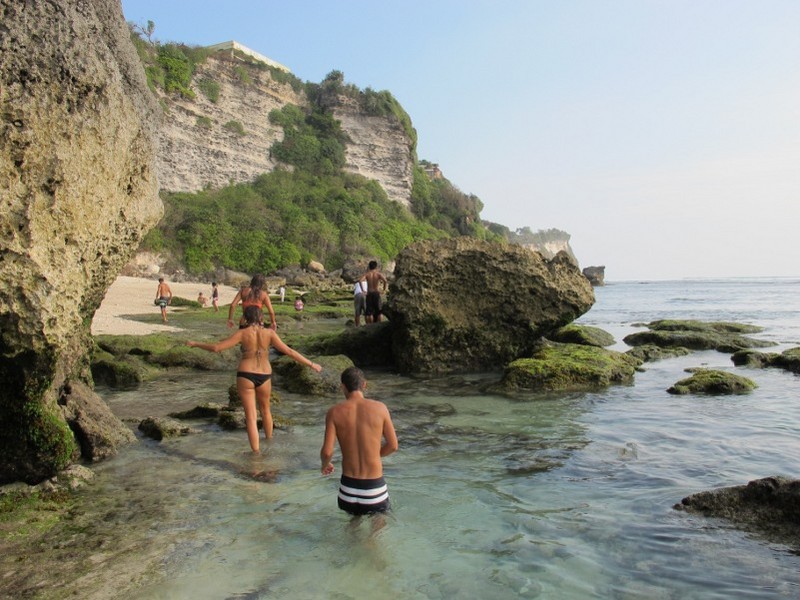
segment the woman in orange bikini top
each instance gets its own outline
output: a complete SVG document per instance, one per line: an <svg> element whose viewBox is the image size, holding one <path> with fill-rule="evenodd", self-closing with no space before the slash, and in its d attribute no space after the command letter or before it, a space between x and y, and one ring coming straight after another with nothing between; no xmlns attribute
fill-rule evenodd
<svg viewBox="0 0 800 600"><path fill-rule="evenodd" d="M230 306L227 325L231 329L234 325L233 317L236 306L241 302L243 310L249 306L255 306L262 310L266 309L270 316L270 328L274 330L277 328L275 314L268 293L263 290L265 283L265 279L263 275L257 273L252 279L249 287L241 289L234 298ZM245 326L243 316L239 324L240 328Z"/></svg>

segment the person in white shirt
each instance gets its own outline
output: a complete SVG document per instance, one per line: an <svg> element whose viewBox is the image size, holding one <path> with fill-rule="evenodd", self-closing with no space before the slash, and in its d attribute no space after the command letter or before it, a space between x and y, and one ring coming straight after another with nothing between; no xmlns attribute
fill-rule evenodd
<svg viewBox="0 0 800 600"><path fill-rule="evenodd" d="M366 282L359 281L354 284L354 301L355 323L356 327L360 326L361 315L365 315L366 309Z"/></svg>

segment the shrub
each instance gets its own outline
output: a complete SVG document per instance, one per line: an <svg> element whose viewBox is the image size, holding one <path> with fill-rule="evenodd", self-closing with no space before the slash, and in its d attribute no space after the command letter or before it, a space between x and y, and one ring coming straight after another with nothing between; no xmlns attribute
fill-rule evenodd
<svg viewBox="0 0 800 600"><path fill-rule="evenodd" d="M201 115L196 118L196 126L201 128L208 129L212 128L212 121L210 117Z"/></svg>
<svg viewBox="0 0 800 600"><path fill-rule="evenodd" d="M246 134L243 126L240 122L235 120L231 120L224 124L223 128L232 132L240 136L244 136Z"/></svg>
<svg viewBox="0 0 800 600"><path fill-rule="evenodd" d="M220 84L211 78L202 78L197 82L197 86L200 90L212 103L216 103L218 101L220 92Z"/></svg>

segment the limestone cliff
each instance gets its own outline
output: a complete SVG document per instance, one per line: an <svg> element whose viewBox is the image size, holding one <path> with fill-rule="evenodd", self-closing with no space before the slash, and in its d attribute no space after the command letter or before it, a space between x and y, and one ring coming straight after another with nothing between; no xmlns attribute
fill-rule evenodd
<svg viewBox="0 0 800 600"><path fill-rule="evenodd" d="M399 122L388 117L366 115L352 99L342 96L333 111L336 118L340 120L344 131L349 135L351 142L346 148L346 170L380 182L389 198L405 206L410 207L413 178L414 157L412 142Z"/></svg>
<svg viewBox="0 0 800 600"><path fill-rule="evenodd" d="M106 456L132 436L85 384L91 383L86 357L89 346L89 324L106 291L147 230L157 222L164 210L157 196L154 154L155 104L147 88L118 0L25 2L0 0L0 199L0 422L0 483L20 479L33 482L53 474L82 452L88 460Z"/></svg>
<svg viewBox="0 0 800 600"><path fill-rule="evenodd" d="M304 90L297 91L288 83L276 82L268 69L242 61L226 52L216 52L200 64L192 79L191 89L196 97L191 99L155 90L164 110L158 154L158 172L162 190L195 192L207 186L220 187L231 182L248 182L260 174L274 170L278 165L270 156L270 146L284 138L282 128L269 122L269 112L290 103L308 108L309 102ZM346 170L378 181L391 199L406 206L410 204L414 155L412 143L402 126L392 117L366 115L354 100L342 95L332 108L335 118L339 119L350 140L346 149ZM215 82L220 88L214 102L201 90L203 80ZM240 124L242 129L231 127L232 122Z"/></svg>
<svg viewBox="0 0 800 600"><path fill-rule="evenodd" d="M295 92L288 83L279 83L273 80L269 71L238 63L226 53L216 53L199 65L191 86L196 98L190 99L157 91L164 113L158 149L158 177L163 190L195 192L206 187L221 187L230 183L250 181L260 174L272 171L277 163L271 159L269 151L273 143L283 138L283 131L279 126L271 124L268 117L269 112L290 103L305 107L308 103L304 94ZM199 83L209 79L219 84L219 93L215 103L200 90ZM241 124L241 129L237 130L235 123Z"/></svg>

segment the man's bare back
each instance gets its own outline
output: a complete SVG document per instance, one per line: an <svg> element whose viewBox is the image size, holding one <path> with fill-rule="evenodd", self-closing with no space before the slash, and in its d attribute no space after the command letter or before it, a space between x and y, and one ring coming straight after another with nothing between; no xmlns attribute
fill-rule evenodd
<svg viewBox="0 0 800 600"><path fill-rule="evenodd" d="M342 455L342 485L339 496L339 507L356 515L388 508L388 494L383 480L382 457L390 455L398 449L398 442L389 411L383 403L365 398L363 394L366 384L360 369L351 367L342 374L342 382L346 400L332 407L327 413L324 440L320 453L322 474L328 475L334 472L332 461L335 442L338 441ZM353 492L354 488L360 490L361 494Z"/></svg>

